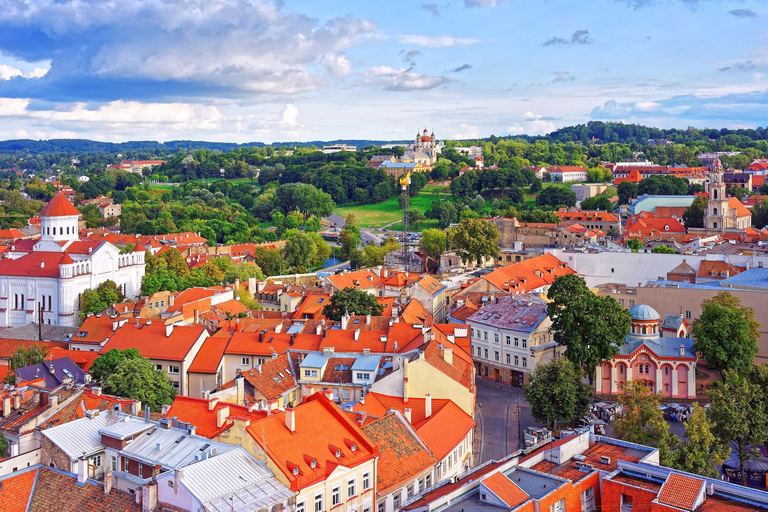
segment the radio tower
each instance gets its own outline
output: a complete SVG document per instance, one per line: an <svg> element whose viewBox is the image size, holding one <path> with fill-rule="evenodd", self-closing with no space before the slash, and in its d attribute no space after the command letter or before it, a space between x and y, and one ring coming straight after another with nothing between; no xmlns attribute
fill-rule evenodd
<svg viewBox="0 0 768 512"><path fill-rule="evenodd" d="M407 233L408 235L407 225L408 217L407 212L409 204L408 190L411 183L411 173L409 172L400 179L400 183L402 192L402 205L403 215L402 224L403 228L402 239L402 248L403 268L405 272L409 272L408 257Z"/></svg>

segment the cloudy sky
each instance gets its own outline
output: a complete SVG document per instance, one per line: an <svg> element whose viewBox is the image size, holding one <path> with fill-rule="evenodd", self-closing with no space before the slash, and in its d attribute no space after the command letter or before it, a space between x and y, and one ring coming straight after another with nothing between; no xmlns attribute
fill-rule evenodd
<svg viewBox="0 0 768 512"><path fill-rule="evenodd" d="M762 0L435 0L349 1L345 0L0 0L0 139L78 137L112 141L189 139L246 142L325 140L341 138L409 139L421 128L434 129L438 138L467 138L514 134L539 134L592 119L634 122L663 127L754 127L768 124L768 1Z"/></svg>

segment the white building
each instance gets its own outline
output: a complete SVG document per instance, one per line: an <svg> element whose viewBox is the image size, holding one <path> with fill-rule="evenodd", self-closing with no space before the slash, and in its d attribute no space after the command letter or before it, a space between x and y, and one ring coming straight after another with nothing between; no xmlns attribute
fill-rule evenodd
<svg viewBox="0 0 768 512"><path fill-rule="evenodd" d="M322 152L326 154L334 153L346 151L347 152L356 152L357 150L356 146L352 145L342 144L331 145L323 146Z"/></svg>
<svg viewBox="0 0 768 512"><path fill-rule="evenodd" d="M6 253L6 258L0 261L0 326L16 326L38 321L39 310L43 312L43 323L67 326L78 326L79 298L86 289L94 289L106 280L111 280L121 287L126 296L136 296L140 294L141 281L145 271L144 250L140 243L131 253L121 254L118 248L107 242L79 240L78 233L79 213L62 192L57 192L41 213L41 236L39 240L30 239L18 240Z"/></svg>

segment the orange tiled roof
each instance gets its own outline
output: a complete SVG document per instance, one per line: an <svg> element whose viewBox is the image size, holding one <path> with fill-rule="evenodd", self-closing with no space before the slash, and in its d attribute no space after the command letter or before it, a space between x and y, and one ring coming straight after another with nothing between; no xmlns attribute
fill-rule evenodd
<svg viewBox="0 0 768 512"><path fill-rule="evenodd" d="M0 501L3 511L8 512L26 512L27 508L37 475L37 469L24 469L16 473L12 473L7 477L0 480Z"/></svg>
<svg viewBox="0 0 768 512"><path fill-rule="evenodd" d="M663 485L658 495L658 501L663 504L687 510L692 510L698 497L702 491L705 482L704 480L677 473L670 473L666 481Z"/></svg>
<svg viewBox="0 0 768 512"><path fill-rule="evenodd" d="M180 292L174 293L174 305L168 308L167 313L173 313L179 311L183 305L209 298L225 292L229 290L228 288L220 286L213 287L198 287L186 289Z"/></svg>
<svg viewBox="0 0 768 512"><path fill-rule="evenodd" d="M40 213L40 217L76 216L80 215L78 211L62 191L57 191L52 198Z"/></svg>
<svg viewBox="0 0 768 512"><path fill-rule="evenodd" d="M24 347L26 348L39 345L46 347L50 351L54 349L66 350L69 345L65 342L45 342L28 340L24 340L0 338L0 359L10 359L12 355L16 352L18 348ZM0 335L2 335L2 331L0 331Z"/></svg>
<svg viewBox="0 0 768 512"><path fill-rule="evenodd" d="M293 316L293 318L298 319L311 318L316 319L323 318L322 310L330 301L330 295L323 293L321 294L309 294L306 296Z"/></svg>
<svg viewBox="0 0 768 512"><path fill-rule="evenodd" d="M401 322L415 324L413 323L430 324L434 321L433 315L430 314L418 300L412 298L403 310L400 316Z"/></svg>
<svg viewBox="0 0 768 512"><path fill-rule="evenodd" d="M294 368L289 355L286 353L278 357L268 360L261 366L260 370L255 368L241 374L246 381L253 389L254 397L262 397L267 400L273 400L290 391L299 386L296 381Z"/></svg>
<svg viewBox="0 0 768 512"><path fill-rule="evenodd" d="M229 340L227 337L221 337L213 336L205 339L201 347L187 372L196 373L214 374L218 372L219 365L222 359Z"/></svg>
<svg viewBox="0 0 768 512"><path fill-rule="evenodd" d="M308 351L318 351L322 336L314 334L295 334L267 332L263 334L259 332L233 332L225 350L226 354L248 355L270 357L275 353L279 355L284 353L289 349Z"/></svg>
<svg viewBox="0 0 768 512"><path fill-rule="evenodd" d="M87 372L90 368L95 360L99 355L97 352L93 351L68 350L67 348L54 347L50 349L50 355L53 359L57 359L67 357L75 363L78 367Z"/></svg>
<svg viewBox="0 0 768 512"><path fill-rule="evenodd" d="M381 496L417 477L421 474L439 462L402 421L396 414L388 414L382 418L367 424L363 427L363 431L376 443L379 453L377 480L377 493Z"/></svg>
<svg viewBox="0 0 768 512"><path fill-rule="evenodd" d="M724 261L712 261L706 260L701 262L699 269L697 273L697 277L708 278L727 278L742 272L746 269L738 267Z"/></svg>
<svg viewBox="0 0 768 512"><path fill-rule="evenodd" d="M113 319L106 315L92 315L86 317L83 323L70 341L72 343L85 343L100 344L113 335L112 325L113 327ZM137 318L132 319L123 319L127 322L145 324L148 319Z"/></svg>
<svg viewBox="0 0 768 512"><path fill-rule="evenodd" d="M431 417L426 417L426 398L409 398L406 403L402 397L388 396L372 392L366 395L364 403L358 403L353 407L353 412L365 412L374 417L384 417L387 411L394 409L404 414L406 408L411 409L411 423L419 436L435 456L440 460L444 459L466 436L475 424L474 420L456 404L450 400L444 399L432 399L432 413Z"/></svg>
<svg viewBox="0 0 768 512"><path fill-rule="evenodd" d="M594 222L619 222L618 217L612 213L604 211L561 208L561 209L554 213L559 217L561 221Z"/></svg>
<svg viewBox="0 0 768 512"><path fill-rule="evenodd" d="M624 233L625 239L636 237L643 238L666 235L681 234L686 234L686 229L678 219L671 217L657 217L651 212L641 212L630 217L625 228Z"/></svg>
<svg viewBox="0 0 768 512"><path fill-rule="evenodd" d="M501 267L482 277L496 287L504 291L512 291L516 293L526 293L541 287L551 285L555 278L563 275L576 273L571 268L552 254L547 253L524 261Z"/></svg>
<svg viewBox="0 0 768 512"><path fill-rule="evenodd" d="M136 503L135 497L127 492L118 490L117 485L106 495L103 489L103 485L87 483L82 486L78 484L75 476L64 473L42 466L37 470L38 474L28 509L32 512L54 510L63 512L107 510L112 511L129 512L133 511L140 512L142 509L141 505Z"/></svg>
<svg viewBox="0 0 768 512"><path fill-rule="evenodd" d="M510 508L514 508L519 505L528 500L529 496L513 482L501 472L498 472L481 481L492 493L506 504Z"/></svg>
<svg viewBox="0 0 768 512"><path fill-rule="evenodd" d="M175 326L169 336L166 336L166 326L160 323L144 324L137 326L131 322L127 322L123 327L119 328L114 332L109 340L99 352L103 354L114 348L122 350L133 348L138 349L142 356L151 359L177 361L182 361L189 352L196 341L204 333L205 328L199 325Z"/></svg>
<svg viewBox="0 0 768 512"><path fill-rule="evenodd" d="M230 418L236 416L248 418L252 421L266 417L266 411L257 411L249 412L247 407L221 401L214 399L209 400L181 395L177 395L165 416L169 418L174 417L183 422L188 422L196 427L195 434L212 439L229 429L233 423ZM229 408L228 420L219 427L217 423L218 411L227 407Z"/></svg>
<svg viewBox="0 0 768 512"><path fill-rule="evenodd" d="M356 467L363 463L371 461L377 456L377 448L371 439L335 404L320 393L315 393L304 403L294 408L295 431L291 432L285 425L286 413L281 412L252 423L247 430L254 440L267 454L289 482L291 489L295 491L326 479L338 466ZM335 456L338 449L340 456Z"/></svg>
<svg viewBox="0 0 768 512"><path fill-rule="evenodd" d="M739 199L735 197L730 197L728 205L732 210L735 210L737 217L747 217L747 216L751 217L751 212L743 205Z"/></svg>

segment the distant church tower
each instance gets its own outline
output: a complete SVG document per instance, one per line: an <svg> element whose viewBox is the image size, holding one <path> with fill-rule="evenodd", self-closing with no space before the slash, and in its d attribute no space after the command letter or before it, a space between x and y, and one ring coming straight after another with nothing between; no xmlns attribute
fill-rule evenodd
<svg viewBox="0 0 768 512"><path fill-rule="evenodd" d="M715 157L710 172L708 205L705 220L705 227L710 230L714 230L723 231L726 227L726 218L729 207L728 204L728 197L726 191L726 185L724 181L724 172L719 157Z"/></svg>

